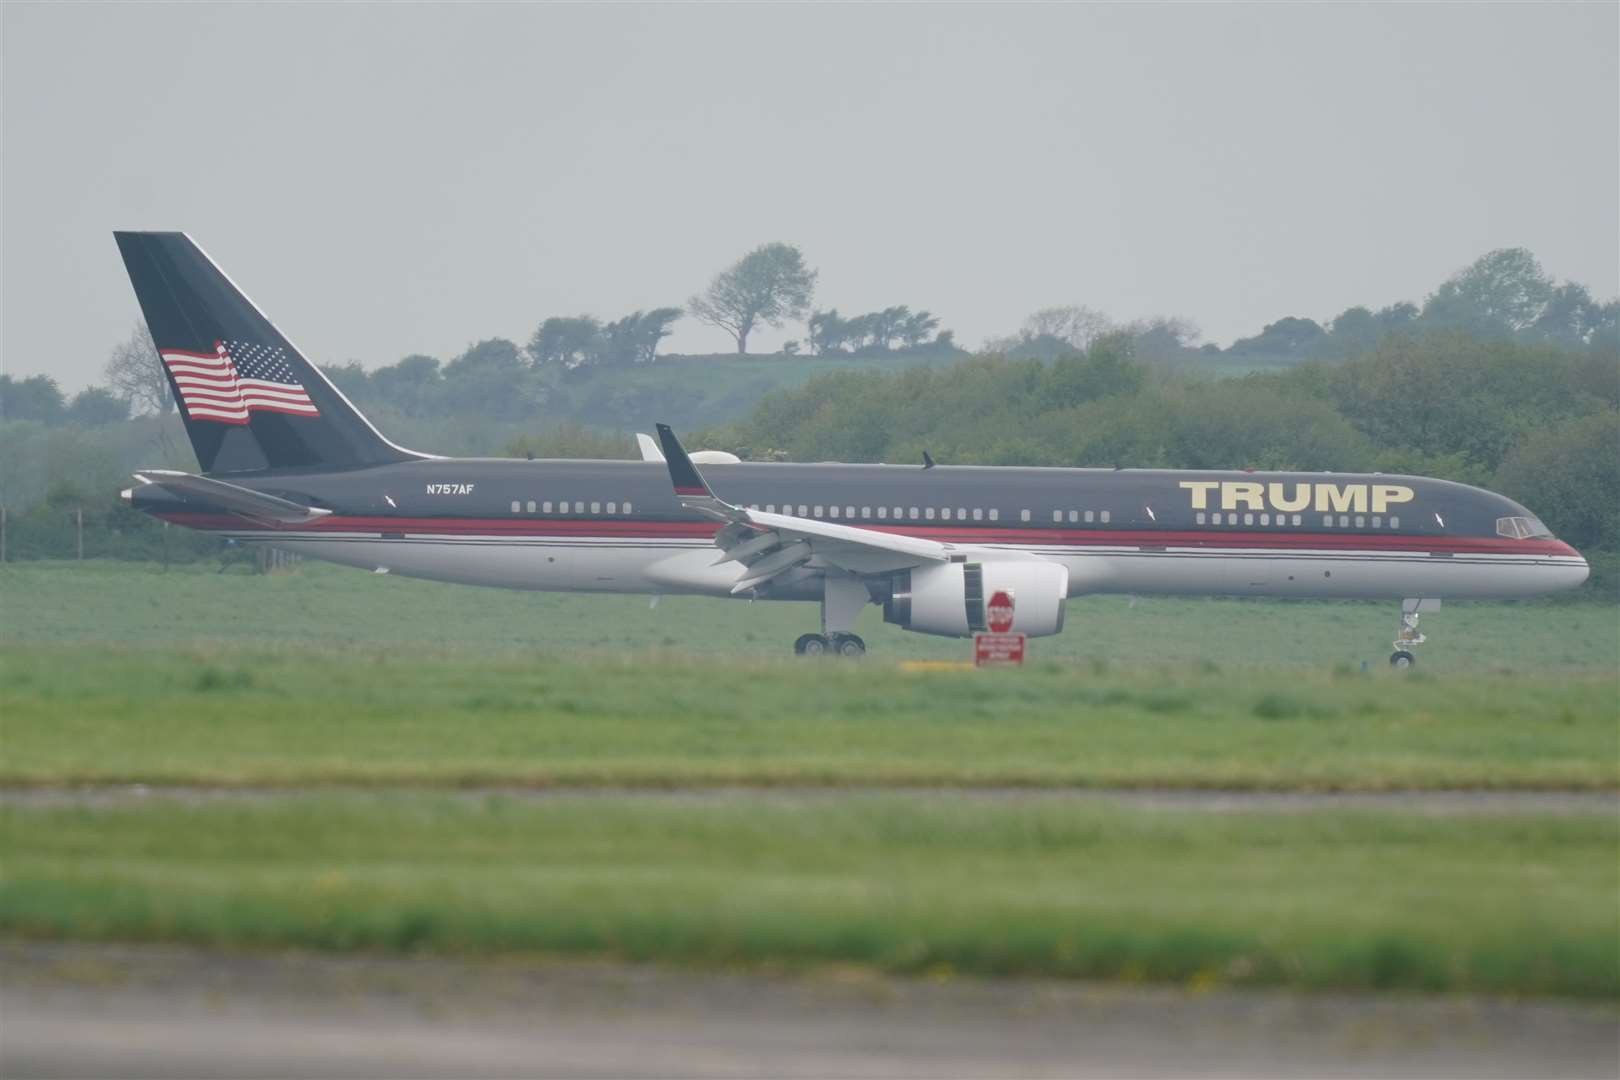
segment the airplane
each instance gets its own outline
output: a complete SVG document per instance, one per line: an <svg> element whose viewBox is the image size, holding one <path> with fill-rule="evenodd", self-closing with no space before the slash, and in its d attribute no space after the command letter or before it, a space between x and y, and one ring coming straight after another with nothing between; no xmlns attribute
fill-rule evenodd
<svg viewBox="0 0 1620 1080"><path fill-rule="evenodd" d="M1066 599L1095 593L1388 599L1402 601L1392 666L1411 667L1420 617L1448 598L1518 597L1577 587L1588 577L1587 562L1524 507L1491 491L1443 480L1387 474L952 466L925 459L922 465L746 462L716 450L688 454L668 425L638 437L643 460L535 460L443 457L402 448L383 436L184 232L114 233L202 472L145 469L121 496L136 509L186 527L380 573L517 589L819 602L821 624L794 643L797 655L860 656L867 648L853 627L867 604L881 604L884 622L915 632L962 638L987 628L986 600L1004 592L1014 602L1013 631L1036 637L1063 631Z"/></svg>

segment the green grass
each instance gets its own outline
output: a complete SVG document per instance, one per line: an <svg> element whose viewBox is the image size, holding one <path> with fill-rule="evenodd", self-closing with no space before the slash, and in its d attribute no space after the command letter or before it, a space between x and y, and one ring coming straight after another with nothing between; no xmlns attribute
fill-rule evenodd
<svg viewBox="0 0 1620 1080"><path fill-rule="evenodd" d="M785 646L815 621L813 606L547 595L451 587L311 565L277 576L64 563L0 567L0 785L148 784L297 789L281 794L161 798L108 803L0 802L0 934L13 937L174 941L225 946L562 953L687 963L781 967L851 963L899 972L1025 974L1185 981L1620 996L1616 957L1620 822L1603 814L1431 817L1346 811L1237 815L1139 809L1055 793L1010 798L971 787L1356 789L1507 788L1620 789L1616 611L1602 606L1456 605L1425 621L1424 671L1401 677L1383 667L1393 605L1095 599L1073 603L1065 636L1034 642L1026 671L901 673L901 657L962 657L966 646L862 624L874 652L863 663L792 661ZM451 791L475 785L611 789L534 798ZM954 790L767 792L761 788L881 786ZM718 788L706 794L612 790Z"/></svg>
<svg viewBox="0 0 1620 1080"><path fill-rule="evenodd" d="M866 785L1156 786L1309 789L1620 787L1620 740L1612 681L1601 677L1548 679L1249 672L1242 675L1165 669L1109 673L1048 663L1022 672L898 672L893 664L719 660L658 653L482 656L462 651L243 647L236 643L200 648L61 646L0 651L0 783L126 782L170 784Z"/></svg>
<svg viewBox="0 0 1620 1080"><path fill-rule="evenodd" d="M1606 816L1424 819L1357 813L1209 817L1183 812L1134 813L1061 799L1006 800L930 795L787 799L674 797L530 799L402 795L190 804L161 801L120 808L0 809L0 839L8 855L0 885L0 931L14 937L176 941L222 946L562 953L718 965L860 964L897 972L1075 976L1219 983L1616 996L1620 825Z"/></svg>
<svg viewBox="0 0 1620 1080"><path fill-rule="evenodd" d="M263 576L191 565L164 573L154 566L108 562L57 562L0 565L0 648L81 643L247 647L272 645L363 646L532 655L656 649L751 658L786 656L795 637L818 626L816 605L667 596L652 610L647 597L526 593L419 581L306 562L294 572ZM1290 667L1319 670L1385 666L1398 617L1395 603L1218 600L1106 597L1070 600L1065 633L1031 642L1031 658L1060 664L1138 668L1215 664L1227 670ZM1450 604L1422 621L1431 640L1418 651L1422 670L1435 673L1578 673L1620 678L1620 608L1601 604L1552 605L1475 602ZM858 626L878 662L904 658L967 658L969 643L909 633L882 623L879 609L869 606Z"/></svg>

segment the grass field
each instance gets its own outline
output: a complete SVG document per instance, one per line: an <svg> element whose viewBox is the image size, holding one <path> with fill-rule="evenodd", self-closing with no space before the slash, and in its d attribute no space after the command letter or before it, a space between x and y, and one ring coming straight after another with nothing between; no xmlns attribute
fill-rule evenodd
<svg viewBox="0 0 1620 1080"><path fill-rule="evenodd" d="M789 655L793 638L818 626L816 605L665 596L654 609L646 597L528 593L431 583L306 562L293 572L263 576L193 564L164 573L155 566L112 562L0 564L0 648L34 645L215 646L222 648L370 646L467 654L520 653L536 656L659 649L688 654L775 659ZM1064 634L1031 642L1033 661L1142 669L1214 664L1226 668L1383 668L1399 614L1392 603L1146 598L1107 596L1070 601ZM1473 603L1450 604L1422 621L1431 640L1418 650L1420 669L1431 674L1496 672L1541 675L1581 673L1620 678L1620 606L1593 604ZM858 625L878 664L905 658L967 658L971 646L962 641L913 634L882 624L880 610L869 606Z"/></svg>
<svg viewBox="0 0 1620 1080"><path fill-rule="evenodd" d="M1033 643L1034 664L1023 672L900 672L901 657L960 657L965 647L863 624L873 652L864 662L794 662L785 645L815 621L813 606L519 594L433 585L319 566L268 576L85 563L0 567L0 934L16 937L492 953L566 953L705 964L857 964L904 972L1018 974L1620 997L1620 824L1611 813L1484 812L1452 817L1308 806L1285 813L1215 814L1076 798L1062 789L1144 787L1298 790L1491 789L1620 790L1620 629L1613 606L1456 605L1428 620L1423 671L1402 677L1383 667L1391 615L1384 605L1092 599L1073 604L1066 635ZM218 795L25 797L17 789L108 784L225 788ZM529 796L499 787L593 789Z"/></svg>
<svg viewBox="0 0 1620 1080"><path fill-rule="evenodd" d="M101 782L217 785L391 784L436 785L796 785L1141 786L1311 789L1620 787L1620 749L1612 680L1594 676L1531 680L1495 675L1422 679L1324 672L1095 671L1050 664L1028 672L897 672L893 664L771 660L700 662L672 653L545 655L388 652L374 647L250 649L232 645L181 649L76 645L0 652L1 781L14 785Z"/></svg>
<svg viewBox="0 0 1620 1080"><path fill-rule="evenodd" d="M746 796L528 799L415 795L229 802L151 802L119 809L5 809L0 834L7 854L0 923L13 936L182 941L227 945L561 953L714 964L862 963L893 971L1057 975L1220 983L1528 992L1611 997L1620 993L1615 957L1618 823L1604 816L1520 820L1412 819L1366 814L1201 817L1190 813L1135 814L1060 799L1013 800L903 794L768 801Z"/></svg>

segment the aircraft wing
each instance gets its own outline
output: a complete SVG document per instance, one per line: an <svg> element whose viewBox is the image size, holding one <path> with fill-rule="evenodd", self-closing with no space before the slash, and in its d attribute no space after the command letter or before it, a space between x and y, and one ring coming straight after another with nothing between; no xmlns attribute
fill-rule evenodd
<svg viewBox="0 0 1620 1080"><path fill-rule="evenodd" d="M744 575L731 587L734 594L762 586L780 575L803 566L840 569L855 574L885 573L952 558L953 545L858 527L748 509L725 502L712 492L668 425L657 424L660 442L677 497L684 507L728 523L715 537L723 554L716 564L735 561L745 566Z"/></svg>
<svg viewBox="0 0 1620 1080"><path fill-rule="evenodd" d="M180 471L168 470L143 470L134 477L143 484L157 485L172 492L205 501L230 512L261 521L283 524L302 524L330 515L330 510L306 506L281 498L222 481Z"/></svg>

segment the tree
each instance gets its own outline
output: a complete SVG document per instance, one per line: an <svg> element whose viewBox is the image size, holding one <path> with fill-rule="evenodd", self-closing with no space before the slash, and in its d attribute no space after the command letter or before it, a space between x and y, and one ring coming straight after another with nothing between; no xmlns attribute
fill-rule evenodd
<svg viewBox="0 0 1620 1080"><path fill-rule="evenodd" d="M1615 311L1620 309L1620 303L1597 305L1586 286L1567 281L1552 291L1545 306L1524 333L1527 338L1567 347L1580 347L1586 345L1602 332L1606 319L1612 323Z"/></svg>
<svg viewBox="0 0 1620 1080"><path fill-rule="evenodd" d="M46 423L57 423L63 418L64 398L54 379L45 375L37 375L18 380L8 375L0 375L0 420L30 420Z"/></svg>
<svg viewBox="0 0 1620 1080"><path fill-rule="evenodd" d="M1015 335L988 340L984 351L1004 353L1010 357L1049 359L1072 352L1085 352L1097 340L1119 329L1106 315L1083 305L1066 305L1041 309L1028 315Z"/></svg>
<svg viewBox="0 0 1620 1080"><path fill-rule="evenodd" d="M813 312L807 320L807 338L812 354L820 355L841 350L847 338L846 324L840 317L836 309Z"/></svg>
<svg viewBox="0 0 1620 1080"><path fill-rule="evenodd" d="M174 402L167 376L146 324L137 321L129 338L113 348L104 368L104 376L115 395L129 400L134 411L166 414L174 410Z"/></svg>
<svg viewBox="0 0 1620 1080"><path fill-rule="evenodd" d="M370 395L370 380L368 374L357 360L349 360L342 364L328 365L320 365L321 371L343 395L353 402L364 402Z"/></svg>
<svg viewBox="0 0 1620 1080"><path fill-rule="evenodd" d="M1434 326L1463 330L1483 336L1504 336L1531 327L1552 299L1553 282L1530 251L1523 248L1509 248L1489 252L1444 282L1426 302L1422 314L1423 322Z"/></svg>
<svg viewBox="0 0 1620 1080"><path fill-rule="evenodd" d="M83 427L99 427L124 421L129 418L131 407L130 402L104 387L90 387L76 394L66 409L66 418L70 423Z"/></svg>
<svg viewBox="0 0 1620 1080"><path fill-rule="evenodd" d="M940 319L923 309L905 318L899 328L898 335L903 345L908 348L917 348L927 342L930 336L934 334L939 325Z"/></svg>
<svg viewBox="0 0 1620 1080"><path fill-rule="evenodd" d="M659 344L663 338L670 335L672 324L682 316L683 310L677 307L661 307L644 313L638 311L635 315L634 329L631 338L633 363L650 363L655 361Z"/></svg>
<svg viewBox="0 0 1620 1080"><path fill-rule="evenodd" d="M442 384L440 363L436 358L421 354L411 354L392 365L379 368L370 374L370 382L374 392L386 404L408 416L426 416L432 411Z"/></svg>
<svg viewBox="0 0 1620 1080"><path fill-rule="evenodd" d="M1135 321L1124 329L1131 337L1134 356L1139 360L1149 363L1164 363L1176 360L1194 349L1201 332L1195 323L1185 317L1168 317L1160 316Z"/></svg>
<svg viewBox="0 0 1620 1080"><path fill-rule="evenodd" d="M1612 550L1620 546L1620 457L1614 450L1620 443L1620 412L1608 409L1529 432L1504 459L1496 478L1501 491L1532 509L1562 539L1578 548L1594 547Z"/></svg>
<svg viewBox="0 0 1620 1080"><path fill-rule="evenodd" d="M444 366L443 403L446 411L497 419L519 419L531 415L541 395L533 371L516 344L504 338L491 338L474 344L461 356Z"/></svg>
<svg viewBox="0 0 1620 1080"><path fill-rule="evenodd" d="M1358 355L1376 348L1382 332L1378 317L1365 306L1355 306L1347 309L1331 321L1326 329L1334 355L1344 357Z"/></svg>
<svg viewBox="0 0 1620 1080"><path fill-rule="evenodd" d="M809 307L818 273L805 266L802 254L796 247L782 243L768 243L751 251L735 264L717 275L704 293L691 298L687 308L698 320L723 329L736 340L738 354L746 354L749 335L760 323L779 328L785 320L802 318Z"/></svg>
<svg viewBox="0 0 1620 1080"><path fill-rule="evenodd" d="M1286 317L1264 327L1259 335L1235 340L1228 351L1235 354L1258 354L1299 359L1308 358L1323 345L1326 334L1321 326L1310 318Z"/></svg>
<svg viewBox="0 0 1620 1080"><path fill-rule="evenodd" d="M571 317L551 317L542 322L531 339L528 352L533 362L540 366L554 366L566 369L573 369L600 357L602 349L602 326L594 317L586 315Z"/></svg>

